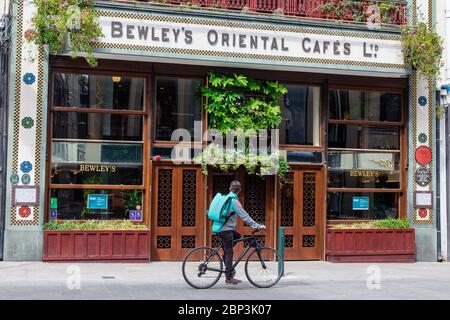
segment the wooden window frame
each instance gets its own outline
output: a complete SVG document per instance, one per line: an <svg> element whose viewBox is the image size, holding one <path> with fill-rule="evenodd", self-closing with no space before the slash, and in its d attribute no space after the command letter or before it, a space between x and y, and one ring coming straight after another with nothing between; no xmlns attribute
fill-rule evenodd
<svg viewBox="0 0 450 320"><path fill-rule="evenodd" d="M325 199L330 192L351 193L357 192L364 193L397 193L399 197L398 204L398 218L406 218L407 214L406 210L407 206L406 200L407 196L406 189L407 177L407 149L406 151L407 138L406 134L407 128L407 109L405 104L406 98L406 94L405 89L397 89L386 87L380 87L372 88L361 86L361 87L341 85L330 85L328 88L328 96L332 90L349 90L399 94L401 97L401 122L378 121L358 120L348 120L326 119L326 129L328 133L328 124L354 125L367 126L392 127L398 127L400 132L400 146L399 150L382 150L374 149L374 152L396 152L400 154L400 188L393 188L389 189L381 188L331 188L326 183L326 192ZM328 219L328 207L325 211L326 221L327 225L344 224L350 224L362 222L373 221L370 219L354 219L348 220ZM330 149L334 151L341 150L349 150L344 148L328 148L328 141L326 150L327 156ZM328 103L325 107L328 115L330 107L330 102L328 97ZM366 150L356 148L355 151L360 150ZM327 178L328 176L328 164L327 166Z"/></svg>
<svg viewBox="0 0 450 320"><path fill-rule="evenodd" d="M44 221L48 222L50 213L48 200L52 189L76 189L80 190L84 189L123 190L142 190L142 204L144 212L142 222L132 222L136 224L144 224L149 226L149 209L150 199L149 177L150 139L149 122L151 107L150 94L149 89L152 83L152 80L148 72L134 72L106 70L93 70L88 68L60 67L51 67L49 74L48 101L48 109L47 144L45 190L45 210ZM142 141L112 140L104 140L104 143L130 143L142 145L143 149L142 160L142 185L116 185L106 184L102 185L96 184L57 184L51 183L51 177L52 151L51 145L53 140L53 114L59 112L92 113L119 115L142 116L143 128L142 137ZM112 109L102 108L62 107L53 105L55 73L92 74L99 75L112 76L117 75L144 79L144 93L143 110ZM54 139L65 141L65 140L85 142L98 142L98 140L80 139Z"/></svg>

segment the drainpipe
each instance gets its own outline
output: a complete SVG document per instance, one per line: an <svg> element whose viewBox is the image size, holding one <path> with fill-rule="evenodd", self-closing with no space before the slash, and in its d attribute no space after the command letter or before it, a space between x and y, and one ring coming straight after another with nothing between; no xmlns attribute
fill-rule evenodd
<svg viewBox="0 0 450 320"><path fill-rule="evenodd" d="M10 39L10 16L6 14L9 8L8 1L6 1L5 14L0 21L0 108L1 130L0 153L0 260L3 260L4 238L5 220L6 188L7 141L7 119L8 115L7 111L8 91L8 63Z"/></svg>

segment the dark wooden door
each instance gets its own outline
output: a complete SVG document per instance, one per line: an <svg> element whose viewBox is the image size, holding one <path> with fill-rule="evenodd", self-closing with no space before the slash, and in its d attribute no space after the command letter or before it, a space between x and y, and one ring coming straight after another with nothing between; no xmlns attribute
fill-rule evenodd
<svg viewBox="0 0 450 320"><path fill-rule="evenodd" d="M285 260L321 260L323 251L323 196L324 188L321 170L311 170L294 170L288 174L286 182L279 191L279 203L278 226L285 227Z"/></svg>
<svg viewBox="0 0 450 320"><path fill-rule="evenodd" d="M204 245L204 221L205 217L204 202L204 177L200 169L196 167L162 165L154 168L153 180L154 192L152 211L152 223L151 227L152 237L152 250L151 259L157 261L178 261L182 260L188 251L195 247Z"/></svg>

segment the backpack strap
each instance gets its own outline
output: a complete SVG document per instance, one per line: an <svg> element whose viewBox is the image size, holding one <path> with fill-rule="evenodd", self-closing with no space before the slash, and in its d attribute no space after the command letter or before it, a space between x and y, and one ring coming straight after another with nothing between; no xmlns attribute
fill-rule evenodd
<svg viewBox="0 0 450 320"><path fill-rule="evenodd" d="M235 212L232 212L232 213L228 215L227 213L227 216L224 222L220 228L219 231L220 233L220 231L227 222L228 222L229 218L235 214ZM225 207L228 203L234 199L236 198L232 196L229 196L225 203L224 204L222 208L222 210L224 206Z"/></svg>

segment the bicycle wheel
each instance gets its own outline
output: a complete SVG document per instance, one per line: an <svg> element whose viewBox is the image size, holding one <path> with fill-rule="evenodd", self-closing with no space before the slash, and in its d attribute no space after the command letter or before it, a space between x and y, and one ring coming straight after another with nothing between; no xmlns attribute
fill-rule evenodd
<svg viewBox="0 0 450 320"><path fill-rule="evenodd" d="M214 249L207 247L198 247L189 252L183 260L182 269L182 273L185 280L189 285L197 289L206 289L212 287L220 278L223 272L223 262L218 253L213 254Z"/></svg>
<svg viewBox="0 0 450 320"><path fill-rule="evenodd" d="M248 257L245 264L245 270L246 276L250 283L259 288L268 288L276 284L280 279L283 272L284 262L279 265L278 261L282 261L281 255L274 249L269 247L262 247L258 250L254 250ZM269 259L264 259L265 255ZM254 259L252 262L252 257Z"/></svg>

